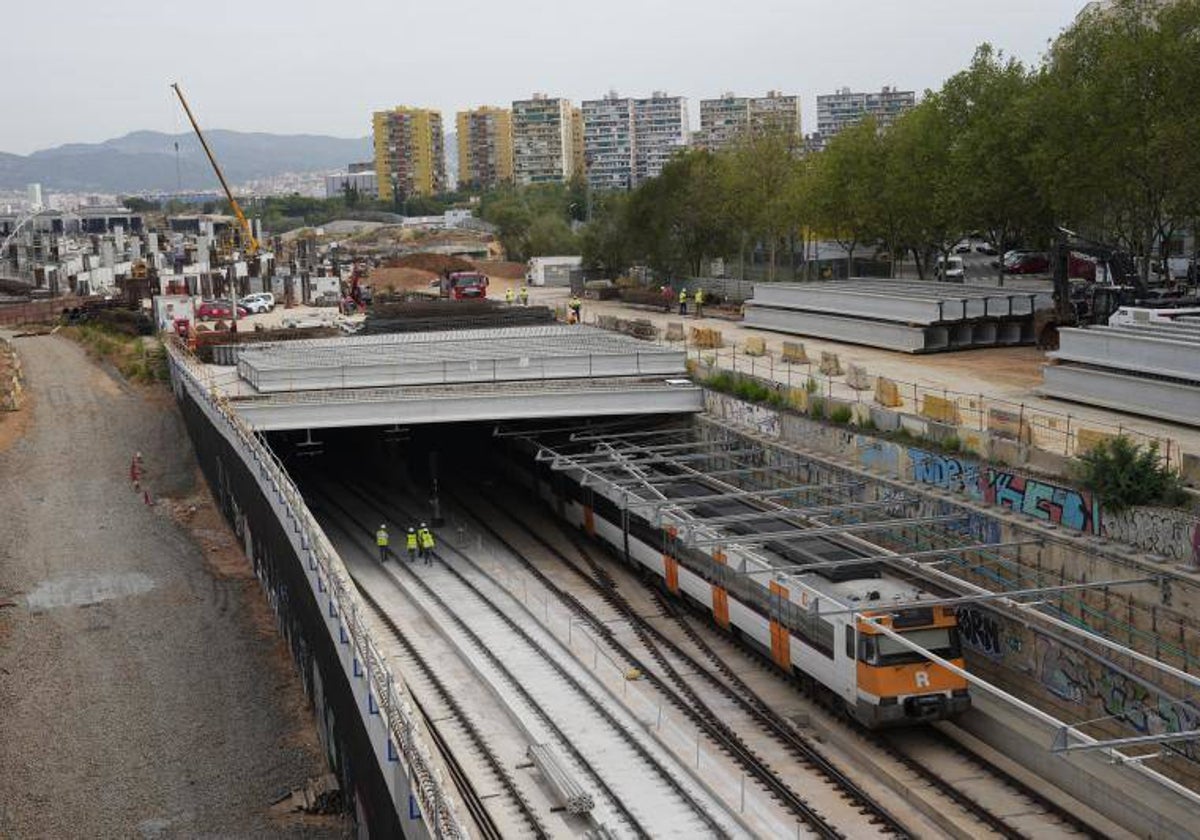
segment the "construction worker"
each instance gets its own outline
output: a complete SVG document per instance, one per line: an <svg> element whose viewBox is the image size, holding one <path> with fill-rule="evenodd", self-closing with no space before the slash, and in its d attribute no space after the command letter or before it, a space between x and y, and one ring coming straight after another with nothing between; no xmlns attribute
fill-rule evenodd
<svg viewBox="0 0 1200 840"><path fill-rule="evenodd" d="M669 313L672 301L672 291L669 285L663 285L660 289L660 293L664 308L664 313L670 314Z"/></svg>
<svg viewBox="0 0 1200 840"><path fill-rule="evenodd" d="M529 296L529 292L527 287L523 284L520 289L519 295L522 306L528 306Z"/></svg>
<svg viewBox="0 0 1200 840"><path fill-rule="evenodd" d="M582 301L578 296L572 295L568 306L575 316L574 323L581 323L581 313Z"/></svg>
<svg viewBox="0 0 1200 840"><path fill-rule="evenodd" d="M686 287L681 289L678 297L679 307L679 313L682 317L687 315L688 291Z"/></svg>
<svg viewBox="0 0 1200 840"><path fill-rule="evenodd" d="M426 565L431 565L435 546L435 541L432 532L423 521L417 533L420 545L420 554Z"/></svg>
<svg viewBox="0 0 1200 840"><path fill-rule="evenodd" d="M702 317L702 306L704 302L704 292L702 288L698 288L694 295L695 309L695 317L698 318Z"/></svg>
<svg viewBox="0 0 1200 840"><path fill-rule="evenodd" d="M410 526L407 531L406 540L406 547L410 563L415 563L419 549L418 544L418 537L415 528Z"/></svg>
<svg viewBox="0 0 1200 840"><path fill-rule="evenodd" d="M389 549L389 537L386 524L381 524L376 534L377 545L379 549L380 561L382 563L386 562Z"/></svg>
<svg viewBox="0 0 1200 840"><path fill-rule="evenodd" d="M509 287L505 293L505 298L507 306L512 306L515 298L515 294L513 288Z"/></svg>

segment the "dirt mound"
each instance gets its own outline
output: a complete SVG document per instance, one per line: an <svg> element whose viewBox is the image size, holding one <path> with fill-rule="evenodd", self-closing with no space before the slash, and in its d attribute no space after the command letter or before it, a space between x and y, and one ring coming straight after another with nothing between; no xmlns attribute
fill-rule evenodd
<svg viewBox="0 0 1200 840"><path fill-rule="evenodd" d="M437 279L439 275L434 271L405 267L385 267L373 269L366 283L370 286L375 293L381 293L386 291L390 288L397 291L422 289L427 289L431 281Z"/></svg>
<svg viewBox="0 0 1200 840"><path fill-rule="evenodd" d="M402 268L413 269L440 274L445 271L455 272L460 271L470 271L475 268L469 261L460 258L446 255L427 253L416 253L386 260L383 264L385 268Z"/></svg>
<svg viewBox="0 0 1200 840"><path fill-rule="evenodd" d="M525 263L508 261L476 260L473 264L475 269L493 278L498 278L514 280L524 279L527 268Z"/></svg>

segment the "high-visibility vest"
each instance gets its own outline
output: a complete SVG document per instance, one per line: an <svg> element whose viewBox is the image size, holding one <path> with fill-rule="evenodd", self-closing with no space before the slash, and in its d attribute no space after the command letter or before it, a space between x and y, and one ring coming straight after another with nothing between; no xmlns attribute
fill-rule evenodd
<svg viewBox="0 0 1200 840"><path fill-rule="evenodd" d="M514 291L511 287L506 290L505 296L507 302L511 303L514 299Z"/></svg>
<svg viewBox="0 0 1200 840"><path fill-rule="evenodd" d="M686 303L688 299L688 294L686 289L682 289L679 294L679 303Z"/></svg>
<svg viewBox="0 0 1200 840"><path fill-rule="evenodd" d="M409 550L415 550L418 546L418 539L417 534L413 531L409 531L406 537L406 548Z"/></svg>
<svg viewBox="0 0 1200 840"><path fill-rule="evenodd" d="M695 295L695 301L697 305L701 304L704 298L704 294L702 289L698 289Z"/></svg>
<svg viewBox="0 0 1200 840"><path fill-rule="evenodd" d="M431 549L435 547L434 538L431 531L428 529L419 529L418 534L420 539L421 547L425 549Z"/></svg>
<svg viewBox="0 0 1200 840"><path fill-rule="evenodd" d="M386 529L381 528L377 532L376 537L378 546L385 547L388 545L389 541L388 534Z"/></svg>
<svg viewBox="0 0 1200 840"><path fill-rule="evenodd" d="M522 287L520 291L520 296L523 302L528 299L528 288Z"/></svg>

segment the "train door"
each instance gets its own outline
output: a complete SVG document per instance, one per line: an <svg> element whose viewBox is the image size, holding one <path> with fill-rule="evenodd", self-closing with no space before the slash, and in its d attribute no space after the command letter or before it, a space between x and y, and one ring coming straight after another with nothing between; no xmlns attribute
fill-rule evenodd
<svg viewBox="0 0 1200 840"><path fill-rule="evenodd" d="M846 703L853 709L857 701L857 632L853 621L846 621L841 628L842 637L840 646L835 639L834 649L835 661L835 669L838 676L838 691Z"/></svg>

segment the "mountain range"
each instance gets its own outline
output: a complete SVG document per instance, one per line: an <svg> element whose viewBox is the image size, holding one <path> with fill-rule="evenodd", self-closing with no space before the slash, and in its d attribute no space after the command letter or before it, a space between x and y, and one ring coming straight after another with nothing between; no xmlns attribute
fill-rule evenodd
<svg viewBox="0 0 1200 840"><path fill-rule="evenodd" d="M38 151L25 156L0 152L0 189L19 189L30 183L41 183L44 188L68 192L131 193L135 192L213 189L219 185L194 133L169 134L151 131L136 131L119 138L89 144L75 143ZM373 155L370 137L348 139L319 135L286 135L229 131L216 129L204 133L228 181L232 184L288 173L345 169L349 163L370 160Z"/></svg>

